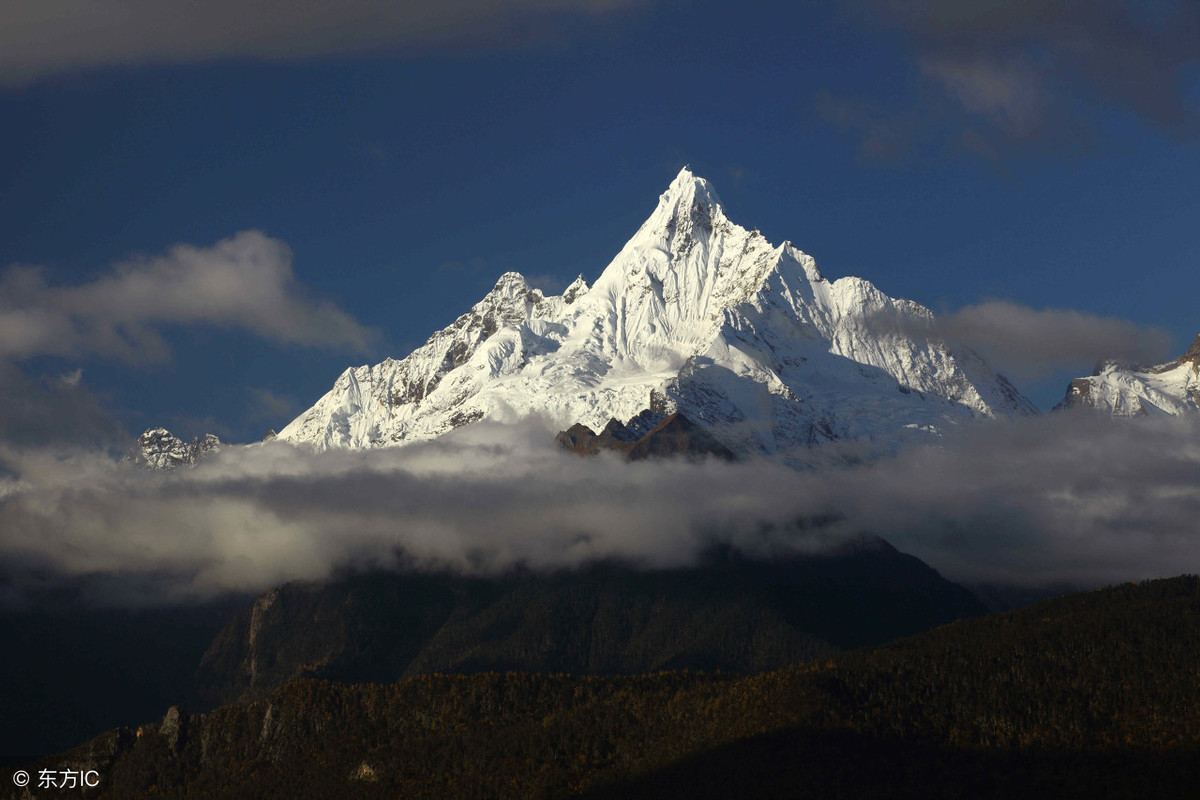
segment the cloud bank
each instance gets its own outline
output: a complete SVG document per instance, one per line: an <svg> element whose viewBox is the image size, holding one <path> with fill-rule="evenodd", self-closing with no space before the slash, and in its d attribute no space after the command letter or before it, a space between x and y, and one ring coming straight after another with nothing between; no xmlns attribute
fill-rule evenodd
<svg viewBox="0 0 1200 800"><path fill-rule="evenodd" d="M310 299L293 274L291 250L282 242L255 231L244 231L206 248L180 243L161 256L116 265L110 273L84 285L54 286L47 282L45 271L37 267L11 266L0 274L0 359L18 360L38 356L104 356L132 362L161 361L170 353L159 329L169 325L209 325L242 329L278 343L362 350L374 334L332 303Z"/></svg>
<svg viewBox="0 0 1200 800"><path fill-rule="evenodd" d="M282 61L369 51L420 51L441 47L510 46L556 38L571 25L649 2L645 0L347 0L163 0L124 0L120 2L95 2L91 0L0 0L0 84L22 84L48 74L77 68L148 64L194 63L208 60L247 58Z"/></svg>
<svg viewBox="0 0 1200 800"><path fill-rule="evenodd" d="M652 565L686 564L720 540L754 553L819 550L865 532L878 534L959 581L1092 585L1200 570L1200 424L1193 420L1151 420L1116 423L1086 415L1056 414L1040 420L980 425L942 443L860 466L802 472L762 460L748 463L624 462L576 457L555 447L541 426L477 424L431 443L364 453L336 452L315 455L276 443L227 450L198 468L165 475L144 473L95 454L0 448L0 585L10 597L86 580L126 589L102 600L126 603L171 602L233 590L256 591L293 578L320 579L339 569L409 563L487 573L520 564L535 568L569 566L597 558L621 558ZM816 531L793 523L816 516L840 520Z"/></svg>

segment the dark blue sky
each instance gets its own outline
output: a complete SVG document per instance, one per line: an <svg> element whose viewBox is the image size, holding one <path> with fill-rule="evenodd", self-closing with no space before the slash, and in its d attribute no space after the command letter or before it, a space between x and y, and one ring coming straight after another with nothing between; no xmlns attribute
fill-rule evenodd
<svg viewBox="0 0 1200 800"><path fill-rule="evenodd" d="M101 405L132 432L157 423L189 436L208 429L235 440L255 438L313 402L345 367L404 355L479 299L503 271L518 270L553 292L581 273L592 281L653 208L658 195L684 163L716 185L733 220L813 253L827 277L855 274L943 313L990 299L1113 317L1166 330L1180 351L1200 329L1200 149L1197 137L1200 45L1179 27L1197 19L1190 3L1125 4L1025 3L1009 14L993 3L919 2L912 14L885 0L833 3L593 2L586 13L529 11L525 2L496 2L487 13L517 20L512 29L466 4L426 37L357 30L351 20L340 43L287 47L310 34L265 26L258 43L218 42L177 58L122 38L108 56L102 46L0 60L0 269L37 264L51 286L87 284L137 257L154 259L178 243L206 249L242 230L257 230L290 246L299 293L309 301L329 301L377 333L362 349L318 347L293 332L273 337L201 313L188 325L153 324L171 346L169 359L118 358L80 346L22 351L12 359L34 382L79 369ZM1029 376L1020 384L1044 408L1060 396L1073 370L1088 370L1084 353L1040 380Z"/></svg>

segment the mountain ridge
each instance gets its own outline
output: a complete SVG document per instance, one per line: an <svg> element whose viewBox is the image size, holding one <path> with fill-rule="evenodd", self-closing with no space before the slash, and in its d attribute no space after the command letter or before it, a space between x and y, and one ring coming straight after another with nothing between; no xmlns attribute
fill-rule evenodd
<svg viewBox="0 0 1200 800"><path fill-rule="evenodd" d="M321 584L293 582L267 592L243 608L213 640L196 673L194 700L206 707L260 696L302 676L387 683L407 675L517 670L550 673L628 674L672 667L753 673L826 656L840 649L876 644L986 612L976 597L918 559L875 537L863 536L825 554L749 558L733 551L716 551L699 565L653 570L617 562L597 562L575 569L472 577L437 573L365 573Z"/></svg>
<svg viewBox="0 0 1200 800"><path fill-rule="evenodd" d="M1148 366L1128 365L1113 361L1103 362L1092 376L1077 378L1070 382L1063 400L1056 406L1054 410L1088 409L1107 413L1115 417L1154 416L1181 416L1200 412L1200 334L1182 355L1167 362Z"/></svg>

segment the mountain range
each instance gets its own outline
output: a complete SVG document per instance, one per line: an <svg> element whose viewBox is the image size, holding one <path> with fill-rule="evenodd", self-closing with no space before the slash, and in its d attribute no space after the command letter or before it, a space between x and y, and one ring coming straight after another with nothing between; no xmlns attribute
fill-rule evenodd
<svg viewBox="0 0 1200 800"><path fill-rule="evenodd" d="M862 278L846 277L831 281L822 276L813 258L786 242L778 246L730 220L711 184L684 168L671 183L651 215L590 287L581 276L558 296L546 296L517 272L506 273L479 303L405 358L346 370L326 395L279 432L279 439L317 449L380 447L430 439L476 420L510 421L539 414L560 429L578 423L599 431L613 418L643 434L674 412L703 427L734 453L790 451L840 439L872 440L884 446L934 434L970 418L1034 415L1034 406L972 351L903 331L932 328L933 313L915 302L891 298Z"/></svg>
<svg viewBox="0 0 1200 800"><path fill-rule="evenodd" d="M634 458L680 451L682 428L692 453L730 457L780 452L796 463L810 463L823 443L853 442L861 454L889 453L905 443L929 440L968 420L1036 415L1037 408L975 351L939 338L933 312L916 302L889 297L862 277L824 278L812 257L786 242L778 246L730 220L714 188L685 167L662 194L654 211L590 287L581 275L560 295L546 295L517 272L505 273L481 301L406 357L346 369L326 394L281 430L277 439L321 451L333 448L368 449L428 440L478 420L508 422L539 416L560 433L559 443L578 452L615 449ZM1074 379L1057 409L1091 408L1117 416L1196 413L1200 408L1200 342L1199 336L1183 356L1144 368L1106 361L1093 376ZM144 432L130 460L158 470L192 463L220 444L211 434L187 444L160 428ZM633 445L653 433L653 444Z"/></svg>

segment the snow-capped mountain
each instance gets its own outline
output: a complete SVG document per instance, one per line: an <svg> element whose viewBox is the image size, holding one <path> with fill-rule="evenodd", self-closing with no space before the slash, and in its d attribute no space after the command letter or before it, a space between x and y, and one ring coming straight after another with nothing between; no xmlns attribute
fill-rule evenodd
<svg viewBox="0 0 1200 800"><path fill-rule="evenodd" d="M211 434L196 438L190 443L183 441L163 428L154 428L143 432L138 438L135 446L125 459L139 466L154 470L170 470L182 466L194 466L202 459L222 446L219 438Z"/></svg>
<svg viewBox="0 0 1200 800"><path fill-rule="evenodd" d="M932 328L932 312L913 301L892 299L861 278L824 279L813 258L786 242L779 246L729 220L713 188L684 168L661 196L653 213L590 288L580 276L561 296L545 296L516 272L506 273L478 304L405 358L346 370L322 399L279 432L279 439L318 448L369 448L430 439L478 419L511 421L534 414L561 428L578 422L598 431L612 418L652 423L677 410L738 452L775 451L840 439L895 440L939 431L963 419L1037 413L1031 404L972 351L953 351L941 341L906 335L915 328Z"/></svg>
<svg viewBox="0 0 1200 800"><path fill-rule="evenodd" d="M1105 362L1094 375L1075 379L1070 382L1065 398L1055 409L1089 408L1120 417L1163 414L1175 416L1200 412L1200 336L1197 337L1185 353L1172 361L1148 367L1132 367L1113 362Z"/></svg>

